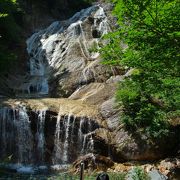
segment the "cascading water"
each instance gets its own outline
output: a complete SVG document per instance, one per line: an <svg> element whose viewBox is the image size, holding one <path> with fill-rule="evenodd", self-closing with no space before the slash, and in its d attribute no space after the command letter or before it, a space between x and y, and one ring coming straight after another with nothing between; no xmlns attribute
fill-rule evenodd
<svg viewBox="0 0 180 180"><path fill-rule="evenodd" d="M40 162L44 162L44 151L45 147L44 149L45 141L44 132L45 118L46 114L46 110L41 110L37 112L38 116L37 130L36 134L37 146L38 157Z"/></svg>
<svg viewBox="0 0 180 180"><path fill-rule="evenodd" d="M63 87L63 80L64 76L60 76L65 72L71 73L77 71L81 71L81 77L80 84L82 80L82 82L87 83L90 78L95 77L93 66L91 65L92 61L96 61L99 55L97 52L89 52L95 42L98 48L98 44L102 36L106 34L110 31L110 27L108 21L108 19L102 7L98 6L93 6L77 13L70 19L62 22L58 21L51 24L48 28L35 33L26 41L27 45L27 51L29 55L29 72L26 79L19 85L15 87L16 91L30 94L35 96L48 95L49 91L49 82L57 77L61 77L59 82ZM88 19L93 19L93 21Z"/></svg>
<svg viewBox="0 0 180 180"><path fill-rule="evenodd" d="M20 92L23 94L34 95L34 97L38 97L42 95L48 95L50 88L48 83L53 81L56 78L58 87L64 87L64 83L69 79L65 79L71 74L72 82L75 71L79 75L79 79L77 79L77 88L88 83L88 81L96 76L96 71L94 68L97 64L98 53L90 52L90 49L95 41L97 48L101 37L110 31L108 20L102 7L97 6L93 6L75 14L73 17L66 21L60 22L55 22L46 29L40 31L32 35L27 41L27 51L29 55L29 71L25 76L21 83L14 87L13 86L15 94ZM46 162L56 164L67 164L72 162L77 159L79 155L83 155L94 151L93 131L100 126L91 118L87 118L86 115L77 117L69 112L64 113L59 113L55 122L51 122L54 129L52 127L48 127L47 118L49 111L47 114L47 109L36 110L31 110L32 116L30 118L30 113L25 106L18 105L16 108L4 108L0 109L0 160L12 155L12 161L25 164L45 164ZM46 140L50 137L46 134L50 128L54 132L48 133L52 136L50 140ZM48 150L46 149L48 145L49 141L51 141Z"/></svg>
<svg viewBox="0 0 180 180"><path fill-rule="evenodd" d="M31 163L32 161L32 150L33 144L32 139L33 139L31 131L29 118L27 114L26 108L22 106L21 108L21 106L17 109L4 108L0 109L0 120L1 118L0 125L0 147L1 155L1 159L6 158L11 155L13 160L14 159L19 163Z"/></svg>
<svg viewBox="0 0 180 180"><path fill-rule="evenodd" d="M59 113L58 115L56 125L55 137L54 142L54 151L52 159L52 163L54 164L58 164L58 163L61 159L62 153L61 149L62 151L61 138L61 117Z"/></svg>
<svg viewBox="0 0 180 180"><path fill-rule="evenodd" d="M55 145L53 155L53 164L63 163L61 164L71 163L80 155L81 155L85 154L89 152L93 152L93 145L92 132L99 127L96 123L92 121L92 120L85 117L80 118L72 116L70 113L68 116L62 116L58 115L56 126L55 137Z"/></svg>
<svg viewBox="0 0 180 180"><path fill-rule="evenodd" d="M70 132L69 134L70 128L70 120L71 116L69 113L67 120L67 122L65 124L65 138L64 145L63 149L64 149L63 154L62 158L63 156L63 161L64 163L68 162L68 152L69 142L69 138Z"/></svg>
<svg viewBox="0 0 180 180"><path fill-rule="evenodd" d="M34 136L32 129L32 122L31 122L29 117L28 112L24 106L19 106L14 109L8 108L1 108L0 111L0 159L5 159L9 157L10 155L11 159L10 161L18 163L27 164L31 164L36 163L38 158L39 163L43 163L44 161L44 143L45 145L44 128L46 110L43 110L36 112L38 117L37 120L37 126L36 133ZM36 148L35 147L35 143L36 145L37 143Z"/></svg>
<svg viewBox="0 0 180 180"><path fill-rule="evenodd" d="M86 154L88 151L93 152L94 148L94 142L92 137L93 131L93 129L92 124L90 120L88 120L87 127L88 130L86 134L83 135L83 143L81 152L82 154Z"/></svg>

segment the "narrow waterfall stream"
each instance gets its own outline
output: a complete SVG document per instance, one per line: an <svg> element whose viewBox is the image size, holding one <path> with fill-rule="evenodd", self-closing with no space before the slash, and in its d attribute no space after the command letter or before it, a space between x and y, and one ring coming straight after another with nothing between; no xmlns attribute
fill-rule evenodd
<svg viewBox="0 0 180 180"><path fill-rule="evenodd" d="M42 110L37 112L38 116L37 129L36 137L37 141L37 151L39 155L38 154L39 160L39 161L44 162L44 153L45 147L44 149L45 144L45 140L44 129L45 122L46 110Z"/></svg>

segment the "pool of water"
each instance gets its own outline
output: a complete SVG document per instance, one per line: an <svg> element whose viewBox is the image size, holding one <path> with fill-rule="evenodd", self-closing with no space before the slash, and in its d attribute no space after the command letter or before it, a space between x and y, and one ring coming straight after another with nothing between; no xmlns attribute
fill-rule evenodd
<svg viewBox="0 0 180 180"><path fill-rule="evenodd" d="M34 166L24 166L16 164L7 164L9 165L1 166L0 167L0 180L62 180L77 180L78 178L71 175L66 172L65 169L60 169L62 166L55 166L51 167L51 170L46 166L32 167ZM56 172L52 170L62 170L58 173L53 173ZM64 168L64 165L63 167Z"/></svg>
<svg viewBox="0 0 180 180"><path fill-rule="evenodd" d="M70 175L66 174L56 174L58 175L54 174L25 174L8 172L4 173L0 172L0 180L78 180L78 177L74 177Z"/></svg>

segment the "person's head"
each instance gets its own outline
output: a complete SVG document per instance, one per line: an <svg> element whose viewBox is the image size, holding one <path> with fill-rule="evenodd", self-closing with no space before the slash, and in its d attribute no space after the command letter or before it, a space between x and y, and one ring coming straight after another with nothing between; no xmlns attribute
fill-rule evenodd
<svg viewBox="0 0 180 180"><path fill-rule="evenodd" d="M109 178L108 174L103 172L104 173L100 173L97 177L96 180L109 180Z"/></svg>

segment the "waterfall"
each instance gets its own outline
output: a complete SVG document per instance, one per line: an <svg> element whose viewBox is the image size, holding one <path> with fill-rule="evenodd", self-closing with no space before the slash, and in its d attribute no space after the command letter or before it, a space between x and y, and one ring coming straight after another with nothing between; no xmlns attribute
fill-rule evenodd
<svg viewBox="0 0 180 180"><path fill-rule="evenodd" d="M32 135L30 125L29 117L28 117L26 108L22 106L21 106L17 109L4 108L0 109L0 141L0 147L4 147L0 149L1 153L0 157L5 159L9 156L12 156L12 159L16 159L18 163L28 163L32 162L32 146L33 148Z"/></svg>
<svg viewBox="0 0 180 180"><path fill-rule="evenodd" d="M111 31L108 21L108 19L105 13L103 8L101 7L99 7L99 8L96 12L94 16L95 22L94 21L94 26L96 27L98 31L102 33L101 36L102 36L106 34Z"/></svg>
<svg viewBox="0 0 180 180"><path fill-rule="evenodd" d="M60 112L57 117L56 128L55 132L54 145L54 150L52 159L52 163L54 164L58 164L59 161L60 163L61 158L61 154L62 156L61 151L62 147L61 146L61 117Z"/></svg>
<svg viewBox="0 0 180 180"><path fill-rule="evenodd" d="M69 72L82 71L82 76L80 81L87 83L90 77L95 77L95 74L91 66L89 66L89 61L94 61L98 58L99 54L98 52L89 52L95 42L98 48L99 47L98 43L102 40L101 37L111 31L109 26L108 19L102 7L98 6L93 6L77 13L71 18L65 21L61 22L57 21L53 23L47 28L35 33L30 37L26 41L27 46L27 50L29 57L29 71L26 77L21 84L14 87L15 92L20 92L24 94L28 94L30 96L41 96L48 95L49 91L49 83L57 77L65 78L61 76L65 70ZM93 23L88 20L89 16L93 19Z"/></svg>
<svg viewBox="0 0 180 180"><path fill-rule="evenodd" d="M89 118L88 121L86 128L87 128L87 134L84 134L83 136L83 140L81 154L86 154L88 151L93 152L94 148L94 141L92 137L93 131L92 124Z"/></svg>
<svg viewBox="0 0 180 180"><path fill-rule="evenodd" d="M36 115L39 117L35 120L37 124L36 130L36 134L34 135L31 127L32 123L29 117L27 109L23 106L19 105L18 107L12 109L7 107L1 108L0 111L0 147L4 147L0 149L0 159L5 159L9 157L10 156L12 157L12 161L19 163L27 164L36 163L37 161L37 155L38 157L38 161L41 163L45 162L44 161L44 154L45 146L44 148L45 142L44 130L45 120L46 110L40 110L34 113L38 114ZM34 137L35 135L35 141L37 142L34 142Z"/></svg>
<svg viewBox="0 0 180 180"><path fill-rule="evenodd" d="M84 87L89 83L98 80L97 76L103 76L103 72L97 72L102 69L100 63L99 52L91 52L93 43L95 42L98 48L103 36L110 31L108 20L104 11L100 6L93 6L77 13L70 19L61 22L57 21L53 23L47 28L35 33L30 37L26 41L29 58L28 64L29 70L26 74L15 78L18 82L11 83L12 89L14 94L21 97L33 97L37 98L46 96L55 95L63 97L69 96L75 89ZM57 105L53 104L51 109L51 100L47 100L47 105L45 99L42 98L37 100L22 100L23 103L10 104L15 107L11 107L0 108L0 161L12 155L12 162L16 162L24 164L36 164L41 165L46 163L59 164L66 164L71 163L81 155L94 152L94 132L99 126L97 122L92 118L97 117L96 106L89 107L87 103L87 111L83 109L81 114L79 109L75 112L71 113L68 106L67 111L60 110L57 116ZM94 89L87 92L86 97L94 95ZM42 101L43 107L49 106L50 110L44 109L39 109ZM85 106L77 101L77 106L80 104L80 108L86 108ZM30 105L37 101L37 105ZM74 111L77 108L72 107ZM23 104L27 103L27 107ZM36 110L32 109L36 106Z"/></svg>
<svg viewBox="0 0 180 180"><path fill-rule="evenodd" d="M80 120L79 127L79 131L78 136L81 143L83 139L83 132L82 131L85 120L86 119L82 118Z"/></svg>
<svg viewBox="0 0 180 180"><path fill-rule="evenodd" d="M44 162L44 152L45 146L44 148L45 142L44 128L45 122L46 110L40 110L36 113L38 114L37 131L36 133L37 145L37 152L39 153L38 157L41 162Z"/></svg>
<svg viewBox="0 0 180 180"><path fill-rule="evenodd" d="M71 116L69 113L68 118L66 123L65 121L65 138L63 150L63 157L62 155L63 159L63 163L64 163L68 162L68 154L69 140L69 136L70 124L70 120Z"/></svg>
<svg viewBox="0 0 180 180"><path fill-rule="evenodd" d="M72 138L72 134L73 130L72 127L73 127L75 122L75 118L70 114L67 116L61 116L59 112L57 119L55 134L54 146L54 150L52 160L53 164L60 164L60 163L64 164L68 163L69 157L69 147L70 139ZM71 119L73 119L73 123L72 121ZM71 127L71 132L70 130Z"/></svg>
<svg viewBox="0 0 180 180"><path fill-rule="evenodd" d="M59 114L57 118L55 135L53 156L52 158L53 164L58 164L60 163L65 164L73 162L79 155L83 155L90 152L94 152L93 151L94 144L92 136L93 132L97 127L98 129L98 125L94 125L93 129L92 127L94 122L92 120L85 117L81 117L80 119L70 114L67 116L63 116Z"/></svg>

